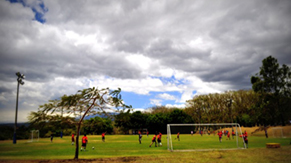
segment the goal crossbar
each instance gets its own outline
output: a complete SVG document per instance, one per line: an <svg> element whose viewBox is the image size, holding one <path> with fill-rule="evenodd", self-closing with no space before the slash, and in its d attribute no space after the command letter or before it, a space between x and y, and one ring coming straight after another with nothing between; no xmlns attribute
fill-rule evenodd
<svg viewBox="0 0 291 163"><path fill-rule="evenodd" d="M167 142L168 150L173 152L174 151L172 142L171 131L171 126L227 126L236 127L236 133L235 131L236 139L237 148L231 148L234 149L245 149L246 147L246 145L244 140L242 137L242 143L243 141L244 148L240 148L238 142L238 128L240 132L240 135L242 135L242 131L240 125L237 123L205 123L201 124L167 124ZM186 149L188 150L174 150L177 151L208 151L219 150L217 149L192 149L190 150ZM232 150L230 149L218 149L221 150Z"/></svg>

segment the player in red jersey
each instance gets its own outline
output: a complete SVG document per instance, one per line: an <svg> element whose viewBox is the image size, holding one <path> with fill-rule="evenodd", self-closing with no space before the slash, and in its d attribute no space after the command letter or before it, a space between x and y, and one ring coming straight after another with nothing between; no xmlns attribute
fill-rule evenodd
<svg viewBox="0 0 291 163"><path fill-rule="evenodd" d="M231 140L230 137L230 132L227 132L227 139L230 140Z"/></svg>
<svg viewBox="0 0 291 163"><path fill-rule="evenodd" d="M84 152L86 149L86 144L88 143L88 139L85 133L84 136L82 138L82 143L81 152L84 148Z"/></svg>
<svg viewBox="0 0 291 163"><path fill-rule="evenodd" d="M158 146L162 146L161 140L162 136L161 132L159 132L159 135L157 137L158 142Z"/></svg>
<svg viewBox="0 0 291 163"><path fill-rule="evenodd" d="M152 141L150 145L149 146L150 148L152 144L155 143L155 147L157 147L157 144L156 139L157 135L155 134L152 139Z"/></svg>
<svg viewBox="0 0 291 163"><path fill-rule="evenodd" d="M71 138L72 142L72 144L73 146L75 141L74 138L74 133L73 133Z"/></svg>
<svg viewBox="0 0 291 163"><path fill-rule="evenodd" d="M177 138L175 138L175 140L178 139L178 141L180 141L179 134L180 136L180 132L177 133Z"/></svg>
<svg viewBox="0 0 291 163"><path fill-rule="evenodd" d="M105 136L106 132L103 132L102 135L102 141L105 142Z"/></svg>
<svg viewBox="0 0 291 163"><path fill-rule="evenodd" d="M247 131L246 133L246 129L244 133L247 137L248 136Z"/></svg>
<svg viewBox="0 0 291 163"><path fill-rule="evenodd" d="M244 134L239 136L242 137L244 139L245 147L248 148L248 140L247 136L248 138L246 131L244 132L246 133L242 133Z"/></svg>
<svg viewBox="0 0 291 163"><path fill-rule="evenodd" d="M223 135L222 131L218 131L218 134L217 134L219 137L220 144L222 141L222 135Z"/></svg>

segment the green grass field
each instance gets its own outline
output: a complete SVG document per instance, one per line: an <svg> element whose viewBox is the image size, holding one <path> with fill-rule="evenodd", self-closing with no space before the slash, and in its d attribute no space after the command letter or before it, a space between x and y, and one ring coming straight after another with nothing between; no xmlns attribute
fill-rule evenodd
<svg viewBox="0 0 291 163"><path fill-rule="evenodd" d="M190 135L180 135L180 141L173 139L177 136L172 135L174 149L207 149L211 148L217 150L204 152L171 152L167 150L167 139L165 134L162 138L163 147L149 147L153 135L146 136L145 134L142 139L142 144L139 144L137 135L106 135L106 142L101 142L101 135L88 136L89 143L88 143L86 151L80 151L79 156L80 159L86 159L128 157L133 159L138 162L159 162L162 160L166 160L170 162L174 161L179 162L184 159L183 163L192 160L202 159L198 162L211 162L212 159L224 160L232 162L239 162L240 159L249 159L256 162L268 161L273 162L272 158L267 158L274 155L275 159L290 162L291 160L289 156L291 152L290 138L268 138L253 136L249 136L249 149L237 150L230 150L224 151L219 149L237 148L236 141L234 140L227 140L224 136L221 143L219 143L217 135L203 135L205 136L196 135L192 136ZM53 143L51 143L49 138L43 138L38 141L40 142L27 142L27 140L18 140L16 144L12 144L12 140L6 141L0 141L0 160L31 160L54 159L74 159L75 146L71 145L70 137L64 137L62 138L54 138ZM278 149L266 149L266 143L280 143L282 147ZM239 146L242 147L242 140L240 140ZM93 145L96 149L92 149ZM260 161L255 159L260 158ZM233 161L234 158L237 161Z"/></svg>

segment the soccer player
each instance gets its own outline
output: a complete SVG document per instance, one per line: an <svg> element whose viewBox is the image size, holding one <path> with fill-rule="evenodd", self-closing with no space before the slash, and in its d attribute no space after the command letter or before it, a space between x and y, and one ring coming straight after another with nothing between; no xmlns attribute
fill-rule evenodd
<svg viewBox="0 0 291 163"><path fill-rule="evenodd" d="M246 133L242 133L244 134L239 136L242 137L244 140L244 142L246 146L247 149L248 147L248 140L247 136L248 138L246 131L244 132Z"/></svg>
<svg viewBox="0 0 291 163"><path fill-rule="evenodd" d="M149 134L149 131L147 131L147 138Z"/></svg>
<svg viewBox="0 0 291 163"><path fill-rule="evenodd" d="M230 137L230 132L227 131L227 139L230 140L231 140Z"/></svg>
<svg viewBox="0 0 291 163"><path fill-rule="evenodd" d="M246 133L246 129L244 133L247 137L248 136L247 131Z"/></svg>
<svg viewBox="0 0 291 163"><path fill-rule="evenodd" d="M53 141L53 134L51 134L51 135L50 139L52 144Z"/></svg>
<svg viewBox="0 0 291 163"><path fill-rule="evenodd" d="M73 132L71 139L72 141L72 145L74 145L74 141L75 143L74 138L74 134Z"/></svg>
<svg viewBox="0 0 291 163"><path fill-rule="evenodd" d="M222 131L218 131L218 134L217 134L219 137L220 144L222 141L222 135L223 135Z"/></svg>
<svg viewBox="0 0 291 163"><path fill-rule="evenodd" d="M193 131L191 131L191 136L193 136Z"/></svg>
<svg viewBox="0 0 291 163"><path fill-rule="evenodd" d="M102 135L102 141L105 142L105 136L106 132L103 132Z"/></svg>
<svg viewBox="0 0 291 163"><path fill-rule="evenodd" d="M139 143L141 144L142 135L140 131L138 132L139 134Z"/></svg>
<svg viewBox="0 0 291 163"><path fill-rule="evenodd" d="M232 137L234 140L235 133L233 128L232 131Z"/></svg>
<svg viewBox="0 0 291 163"><path fill-rule="evenodd" d="M155 147L157 147L156 139L157 135L155 134L152 139L152 141L150 145L148 146L151 147L151 146L155 141Z"/></svg>
<svg viewBox="0 0 291 163"><path fill-rule="evenodd" d="M84 148L84 151L86 151L86 144L88 143L88 139L85 133L84 136L82 138L82 143L81 152Z"/></svg>
<svg viewBox="0 0 291 163"><path fill-rule="evenodd" d="M175 138L175 140L178 139L178 141L180 141L179 134L180 136L180 132L177 133L177 138Z"/></svg>
<svg viewBox="0 0 291 163"><path fill-rule="evenodd" d="M162 146L162 144L161 140L162 136L161 132L159 132L158 139L158 146Z"/></svg>

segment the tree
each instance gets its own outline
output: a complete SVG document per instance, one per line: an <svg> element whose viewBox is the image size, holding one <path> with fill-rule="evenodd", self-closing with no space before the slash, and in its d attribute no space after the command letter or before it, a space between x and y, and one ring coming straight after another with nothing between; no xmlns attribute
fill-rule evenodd
<svg viewBox="0 0 291 163"><path fill-rule="evenodd" d="M290 68L286 64L280 67L277 60L271 56L269 56L262 61L262 67L260 67L260 72L254 76L251 77L251 81L253 90L261 95L261 103L269 104L263 108L265 111L269 110L270 114L275 122L283 124L284 126L290 115L290 108L285 104L290 103L290 98L291 90L290 92L291 82L290 80L291 76Z"/></svg>
<svg viewBox="0 0 291 163"><path fill-rule="evenodd" d="M100 134L104 132L111 134L113 130L112 122L110 118L102 118L98 116L97 116L93 118L88 119L90 120L84 120L84 132L88 134L88 133L95 134Z"/></svg>
<svg viewBox="0 0 291 163"><path fill-rule="evenodd" d="M130 116L130 125L131 129L139 129L146 128L146 121L148 116L146 115L148 114L143 114L141 111L137 111L133 113Z"/></svg>
<svg viewBox="0 0 291 163"><path fill-rule="evenodd" d="M150 114L147 118L146 125L149 127L147 127L149 132L151 133L155 133L160 132L165 133L167 132L166 127L166 125L170 122L169 113L158 113L154 114Z"/></svg>
<svg viewBox="0 0 291 163"><path fill-rule="evenodd" d="M169 115L169 119L170 123L177 124L182 123L180 124L185 123L193 123L193 121L192 117L185 113L183 110L179 109L174 109Z"/></svg>
<svg viewBox="0 0 291 163"><path fill-rule="evenodd" d="M90 115L88 114L106 113L106 110L112 110L112 106L115 106L116 108L121 107L124 109L127 108L131 108L131 106L128 106L124 104L120 94L121 90L122 89L115 90L110 92L108 88L104 89L100 89L93 87L94 88L90 88L79 91L79 99L75 102L79 103L79 106L84 106L86 109L78 123L77 128L76 146L75 155L74 159L78 159L79 144L78 141L79 137L79 133L81 126L81 124L85 116Z"/></svg>
<svg viewBox="0 0 291 163"><path fill-rule="evenodd" d="M76 116L77 113L79 113L80 117L79 121L77 123L75 156L74 159L78 159L79 143L79 135L82 123L84 118L89 115L102 114L100 113L106 114L106 112L110 110L113 111L119 111L120 108L127 109L132 107L125 105L121 97L120 92L121 94L121 89L110 91L109 88L103 89L99 89L94 87L86 89L78 91L75 95L66 96L65 94L60 100L53 100L48 103L41 106L38 112L31 113L30 118L31 122L36 123L50 121L54 122L56 118L63 120L64 119L70 119L68 118L63 118L64 113L68 117L73 114ZM55 112L61 112L61 116L55 114Z"/></svg>
<svg viewBox="0 0 291 163"><path fill-rule="evenodd" d="M192 117L195 123L229 123L233 122L251 125L254 125L260 123L259 118L261 113L256 111L257 108L259 99L259 95L252 90L239 90L237 91L229 91L219 94L218 93L205 95L201 95L195 96L191 99L186 101L186 105L185 112ZM245 121L249 117L247 124Z"/></svg>
<svg viewBox="0 0 291 163"><path fill-rule="evenodd" d="M131 127L131 119L130 110L126 110L128 111L122 111L117 115L115 117L115 125L116 127L120 127L121 131L125 134Z"/></svg>

